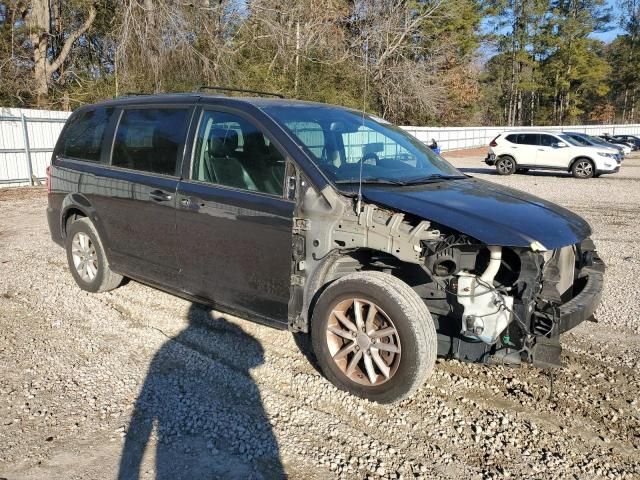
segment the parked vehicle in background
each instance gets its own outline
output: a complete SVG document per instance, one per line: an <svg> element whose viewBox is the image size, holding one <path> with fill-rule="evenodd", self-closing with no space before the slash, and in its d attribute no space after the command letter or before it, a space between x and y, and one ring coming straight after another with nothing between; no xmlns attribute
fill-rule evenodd
<svg viewBox="0 0 640 480"><path fill-rule="evenodd" d="M99 293L118 287L126 276L196 302L276 328L309 334L318 363L326 377L341 389L377 402L395 402L417 389L433 371L437 354L469 361L503 365L530 362L542 368L560 366L560 335L593 316L602 292L604 267L596 252L589 225L574 213L537 197L464 175L409 133L378 118L342 107L284 99L227 97L198 94L170 94L122 98L80 108L69 119L56 146L48 174L48 221L53 240L66 248L69 269L80 289ZM581 155L585 169L597 164Z"/></svg>
<svg viewBox="0 0 640 480"><path fill-rule="evenodd" d="M632 146L633 150L640 150L640 136L638 136L627 134L618 134L620 135L615 135L611 137L617 140L621 140Z"/></svg>
<svg viewBox="0 0 640 480"><path fill-rule="evenodd" d="M611 145L615 145L622 148L625 155L631 154L632 148L626 141L619 140L609 136L605 134L606 135L600 135L596 138L599 138Z"/></svg>
<svg viewBox="0 0 640 480"><path fill-rule="evenodd" d="M490 144L488 154L485 161L488 165L495 165L498 174L507 175L519 172L523 173L533 169L567 171L572 173L575 178L589 178L603 174L619 172L621 158L614 148L586 146L580 144L564 133L560 133L541 131L507 131L494 138Z"/></svg>
<svg viewBox="0 0 640 480"><path fill-rule="evenodd" d="M572 138L574 141L583 146L594 147L598 147L608 149L617 152L619 156L618 157L621 161L625 155L623 146L607 142L601 138L594 136L589 135L585 133L577 132L561 132L564 134Z"/></svg>

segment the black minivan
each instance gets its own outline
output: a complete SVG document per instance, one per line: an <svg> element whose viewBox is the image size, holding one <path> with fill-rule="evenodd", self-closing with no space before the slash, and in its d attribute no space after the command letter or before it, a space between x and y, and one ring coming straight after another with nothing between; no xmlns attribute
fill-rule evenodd
<svg viewBox="0 0 640 480"><path fill-rule="evenodd" d="M232 97L193 93L130 96L83 107L72 113L56 145L48 175L48 220L53 240L66 248L71 273L81 289L100 293L120 286L124 276L216 309L274 327L310 335L315 356L325 376L342 390L382 403L400 400L418 388L432 372L437 355L474 362L517 365L525 361L541 367L560 366L560 334L593 317L602 292L604 267L595 250L588 223L569 211L539 198L465 175L408 133L375 116L335 106L267 97Z"/></svg>

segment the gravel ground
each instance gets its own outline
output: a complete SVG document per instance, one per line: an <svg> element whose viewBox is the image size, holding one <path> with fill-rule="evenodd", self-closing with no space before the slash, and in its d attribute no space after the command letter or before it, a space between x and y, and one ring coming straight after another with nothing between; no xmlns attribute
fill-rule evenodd
<svg viewBox="0 0 640 480"><path fill-rule="evenodd" d="M583 182L562 174L536 173L500 178L481 162L483 152L451 155L453 163L476 176L525 190L573 209L590 221L601 255L609 266L605 295L595 323L584 323L563 337L565 367L552 377L527 365L515 370L440 360L430 381L411 398L395 406L382 406L346 395L329 384L299 350L300 338L222 315L134 282L104 295L79 291L68 272L64 252L50 241L44 213L46 194L40 189L0 190L0 477L9 479L202 478L398 478L640 478L640 307L636 299L640 286L640 225L640 156L625 161L621 173Z"/></svg>

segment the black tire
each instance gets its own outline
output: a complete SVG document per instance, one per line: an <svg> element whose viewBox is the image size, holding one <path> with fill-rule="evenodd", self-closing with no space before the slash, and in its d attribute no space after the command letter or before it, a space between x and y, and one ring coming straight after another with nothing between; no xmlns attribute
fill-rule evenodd
<svg viewBox="0 0 640 480"><path fill-rule="evenodd" d="M592 178L595 173L595 167L592 161L586 158L580 158L575 161L571 167L571 171L572 175L576 178L585 179Z"/></svg>
<svg viewBox="0 0 640 480"><path fill-rule="evenodd" d="M395 402L407 397L422 385L434 368L437 351L437 338L434 322L425 304L413 289L397 278L382 272L367 271L350 274L337 280L327 287L318 300L313 312L311 329L312 345L319 367L326 378L339 388L357 396L381 403ZM380 322L378 331L387 330L385 321L389 319L397 334L397 343L375 340L363 350L355 373L362 381L354 381L332 356L330 344L337 338L343 342L340 349L354 344L358 345L361 340L351 339L345 340L328 332L331 319L336 319L333 310L351 299L373 303L378 310L374 322ZM362 365L366 366L365 357L369 357L369 364L375 353L380 360L381 355L374 345L390 345L400 349L389 376L380 375L381 384L372 384ZM355 356L355 351L343 360L347 367ZM383 351L382 356L389 358L392 354Z"/></svg>
<svg viewBox="0 0 640 480"><path fill-rule="evenodd" d="M517 169L515 160L512 156L505 155L498 158L495 165L498 175L510 175L516 172L516 168Z"/></svg>
<svg viewBox="0 0 640 480"><path fill-rule="evenodd" d="M69 268L74 279L80 288L86 291L95 293L104 292L115 289L122 283L123 277L110 269L108 263L103 247L98 234L94 226L88 218L83 217L70 224L66 235L65 244ZM88 263L92 264L91 271L96 270L92 278L85 270L83 279L83 268L77 267L74 261L74 239L89 237L88 249L93 248L94 254L91 255L91 261L84 261L81 265Z"/></svg>

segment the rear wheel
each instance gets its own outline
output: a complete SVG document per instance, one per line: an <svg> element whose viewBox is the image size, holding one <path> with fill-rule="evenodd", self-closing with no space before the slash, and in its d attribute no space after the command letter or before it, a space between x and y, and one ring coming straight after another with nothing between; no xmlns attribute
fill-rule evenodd
<svg viewBox="0 0 640 480"><path fill-rule="evenodd" d="M405 283L389 274L368 271L350 274L334 282L322 293L314 310L312 321L312 344L319 366L327 378L339 388L361 397L382 403L389 403L403 399L420 387L433 370L437 351L436 331L433 320L422 299Z"/></svg>
<svg viewBox="0 0 640 480"><path fill-rule="evenodd" d="M508 156L503 156L497 159L495 166L497 171L499 175L509 175L513 174L516 170L516 162L512 157Z"/></svg>
<svg viewBox="0 0 640 480"><path fill-rule="evenodd" d="M94 293L112 290L121 284L123 277L110 269L98 234L94 226L88 218L84 217L72 223L67 230L66 245L67 258L70 270L75 281L81 289Z"/></svg>
<svg viewBox="0 0 640 480"><path fill-rule="evenodd" d="M571 169L573 177L578 178L585 179L593 177L595 173L595 170L592 162L588 159L579 159L574 162Z"/></svg>

